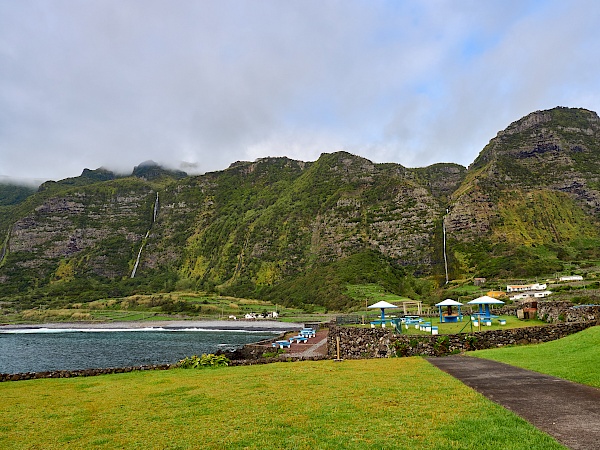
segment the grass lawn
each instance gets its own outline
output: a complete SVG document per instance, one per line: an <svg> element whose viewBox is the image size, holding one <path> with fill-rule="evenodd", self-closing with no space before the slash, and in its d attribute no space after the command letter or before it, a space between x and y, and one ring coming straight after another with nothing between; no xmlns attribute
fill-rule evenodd
<svg viewBox="0 0 600 450"><path fill-rule="evenodd" d="M598 349L600 345L600 326L596 326L555 341L534 345L509 347L471 352L468 355L491 359L569 380L593 386L600 388L600 353Z"/></svg>
<svg viewBox="0 0 600 450"><path fill-rule="evenodd" d="M561 445L512 413L491 402L420 358L396 358L390 359L282 363L211 370L177 370L142 372L86 378L33 380L0 384L0 449L103 448L185 449L189 448L312 449L539 449L565 449Z"/></svg>
<svg viewBox="0 0 600 450"><path fill-rule="evenodd" d="M514 316L500 316L507 321L505 325L499 325L498 319L494 319L491 326L482 326L478 328L471 325L468 315L465 315L462 322L450 323L439 323L439 316L427 318L423 318L423 320L431 322L433 326L437 326L439 334L455 334L460 332L464 333L468 333L480 331L486 331L511 328L531 327L541 325L547 325L547 323L539 320L521 320ZM417 330L413 324L407 330L404 326L402 329L402 334L419 335L425 335L432 334L428 332ZM380 316L370 316L369 320L377 320ZM370 327L369 321L364 325L360 325L360 327ZM387 315L385 317L392 317Z"/></svg>

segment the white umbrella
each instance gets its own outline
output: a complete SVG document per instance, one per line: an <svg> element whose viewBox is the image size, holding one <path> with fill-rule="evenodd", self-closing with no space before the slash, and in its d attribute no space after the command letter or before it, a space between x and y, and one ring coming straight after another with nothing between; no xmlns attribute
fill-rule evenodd
<svg viewBox="0 0 600 450"><path fill-rule="evenodd" d="M459 317L460 315L460 308L463 304L459 302L452 299L445 299L445 300L436 304L435 306L438 306L439 310L440 318L440 324L442 321L442 307L447 305L448 309L448 316L450 316L452 312L451 306L458 306L459 312ZM458 320L453 316L452 316L453 320ZM448 318L447 321L451 321L451 318Z"/></svg>
<svg viewBox="0 0 600 450"><path fill-rule="evenodd" d="M479 305L479 311L480 315L484 315L485 317L489 318L491 314L489 309L491 304L504 304L504 302L486 295L475 299L468 302L468 304L475 304ZM485 305L485 314L483 314L482 309L482 305Z"/></svg>
<svg viewBox="0 0 600 450"><path fill-rule="evenodd" d="M381 301L367 307L370 308L380 308L381 310L381 319L383 320L385 319L385 315L384 310L387 308L398 308L398 306L392 304L385 301Z"/></svg>
<svg viewBox="0 0 600 450"><path fill-rule="evenodd" d="M443 301L436 304L435 306L462 306L462 303L459 302L452 299L447 299Z"/></svg>
<svg viewBox="0 0 600 450"><path fill-rule="evenodd" d="M490 304L504 304L504 302L502 301L486 295L475 299L468 302L468 304L477 304L481 305L485 304L489 305Z"/></svg>

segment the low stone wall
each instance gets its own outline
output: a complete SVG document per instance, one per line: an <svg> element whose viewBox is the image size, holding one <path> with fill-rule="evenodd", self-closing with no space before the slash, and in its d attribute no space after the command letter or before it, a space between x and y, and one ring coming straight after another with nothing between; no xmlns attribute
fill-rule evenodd
<svg viewBox="0 0 600 450"><path fill-rule="evenodd" d="M41 372L33 372L10 374L0 373L0 382L29 380L47 378L64 378L85 377L112 374L149 370L166 370L177 367L175 364L166 364L162 365L148 365L132 367L118 368L91 369L75 370L70 371L68 370ZM331 357L322 355L309 357L297 356L292 356L284 354L278 355L271 358L262 357L263 349L260 354L260 357L252 357L248 359L242 359L230 360L229 366L244 366L282 362L315 361L329 359Z"/></svg>
<svg viewBox="0 0 600 450"><path fill-rule="evenodd" d="M552 341L583 330L597 324L596 322L587 322L583 323L569 323L486 331L465 334L447 335L428 335L422 336L397 334L392 331L380 328L367 328L330 326L328 338L328 354L332 357L337 357L337 341L339 337L340 357L345 359L360 358L370 358L400 356L439 356L466 351L499 347L509 345L537 343Z"/></svg>
<svg viewBox="0 0 600 450"><path fill-rule="evenodd" d="M539 319L550 323L563 322L595 322L600 321L600 305L573 305L573 303L566 301L548 301L544 302L538 302L537 306L538 310L537 314Z"/></svg>
<svg viewBox="0 0 600 450"><path fill-rule="evenodd" d="M36 379L47 378L61 378L84 377L102 375L108 374L125 373L136 371L153 370L167 370L175 366L167 363L163 365L145 365L132 367L118 368L102 368L98 369L66 370L54 371L8 374L0 373L0 382L11 381L16 381Z"/></svg>

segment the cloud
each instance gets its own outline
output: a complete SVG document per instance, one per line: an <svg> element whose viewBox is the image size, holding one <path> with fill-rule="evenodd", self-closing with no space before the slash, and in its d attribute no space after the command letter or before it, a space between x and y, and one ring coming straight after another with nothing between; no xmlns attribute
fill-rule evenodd
<svg viewBox="0 0 600 450"><path fill-rule="evenodd" d="M89 2L28 0L0 3L0 175L56 179L78 175L83 168L108 167L125 172L147 159L197 172L223 169L235 160L251 160L266 156L283 156L314 161L322 153L344 149L378 162L396 162L412 167L445 161L468 165L496 132L531 111L562 105L599 109L599 62L593 57L600 43L600 7L593 1L489 1L375 1L214 2L143 0Z"/></svg>

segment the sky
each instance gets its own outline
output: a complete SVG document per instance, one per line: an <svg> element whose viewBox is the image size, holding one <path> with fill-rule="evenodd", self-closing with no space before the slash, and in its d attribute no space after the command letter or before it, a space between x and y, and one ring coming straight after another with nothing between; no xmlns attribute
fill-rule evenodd
<svg viewBox="0 0 600 450"><path fill-rule="evenodd" d="M146 159L193 174L223 169L235 161L280 156L312 162L321 154L343 150L379 163L390 162L417 168L445 161L468 166L498 131L531 112L560 106L583 107L600 113L600 3L596 0L393 0L233 0L0 0L0 178L56 180L79 175L83 169L104 167L125 174Z"/></svg>

